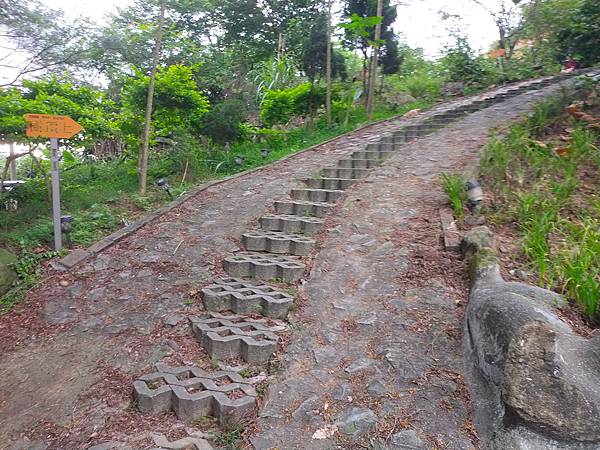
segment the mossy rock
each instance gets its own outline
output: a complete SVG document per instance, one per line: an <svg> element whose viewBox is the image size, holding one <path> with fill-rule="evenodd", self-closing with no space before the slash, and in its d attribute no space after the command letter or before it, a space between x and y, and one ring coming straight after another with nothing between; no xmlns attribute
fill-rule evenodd
<svg viewBox="0 0 600 450"><path fill-rule="evenodd" d="M0 249L0 295L4 295L6 293L12 288L14 284L18 279L17 273L14 268L14 265L17 261L17 257L10 252L4 249Z"/></svg>

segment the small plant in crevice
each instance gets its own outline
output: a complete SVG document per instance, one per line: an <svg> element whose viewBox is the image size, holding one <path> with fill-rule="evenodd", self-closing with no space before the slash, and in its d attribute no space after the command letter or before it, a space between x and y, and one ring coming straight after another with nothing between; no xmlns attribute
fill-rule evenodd
<svg viewBox="0 0 600 450"><path fill-rule="evenodd" d="M456 219L460 221L463 217L467 198L465 188L466 182L464 177L460 174L454 174L442 173L440 177L443 191L445 192L452 207Z"/></svg>
<svg viewBox="0 0 600 450"><path fill-rule="evenodd" d="M214 443L220 446L226 450L234 450L239 449L241 444L242 436L245 430L245 425L240 423L226 423L223 427L221 432L215 435L213 439Z"/></svg>

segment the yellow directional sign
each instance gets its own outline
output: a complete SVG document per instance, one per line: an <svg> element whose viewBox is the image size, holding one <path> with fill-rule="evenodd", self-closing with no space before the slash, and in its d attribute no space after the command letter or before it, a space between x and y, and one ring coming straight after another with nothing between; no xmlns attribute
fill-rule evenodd
<svg viewBox="0 0 600 450"><path fill-rule="evenodd" d="M83 130L83 127L68 116L35 114L25 114L26 126L26 135L30 137L41 137L66 139L70 138Z"/></svg>

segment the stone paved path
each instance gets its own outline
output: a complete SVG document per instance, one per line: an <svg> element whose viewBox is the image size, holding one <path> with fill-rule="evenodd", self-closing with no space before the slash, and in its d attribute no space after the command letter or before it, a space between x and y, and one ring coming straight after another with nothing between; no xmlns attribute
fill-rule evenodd
<svg viewBox="0 0 600 450"><path fill-rule="evenodd" d="M292 330L281 373L272 381L251 441L256 448L385 448L411 448L407 442L422 442L425 448L477 448L468 395L462 379L460 339L466 289L461 261L440 248L436 208L444 201L437 180L439 172L473 165L490 132L524 114L540 96L556 90L554 86L541 92L525 94L472 115L439 132L407 146L365 180L349 189L318 239L320 250L299 291L303 303L291 323ZM195 314L203 309L195 293L222 271L221 259L240 248L239 237L274 200L285 198L289 190L323 167L412 121L406 118L374 125L249 175L210 188L69 273L53 273L31 293L27 303L0 321L0 449L83 449L111 439L122 440L151 431L169 432L174 438L188 430L171 415L141 418L131 407L131 382L157 361L210 368L210 360L190 335L188 326L165 326L164 319ZM339 431L334 438L326 438L335 425ZM140 441L132 448L144 448L148 441Z"/></svg>

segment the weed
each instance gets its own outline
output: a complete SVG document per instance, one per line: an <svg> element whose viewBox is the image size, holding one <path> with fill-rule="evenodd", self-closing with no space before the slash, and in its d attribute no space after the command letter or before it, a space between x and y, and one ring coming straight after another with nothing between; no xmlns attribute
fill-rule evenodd
<svg viewBox="0 0 600 450"><path fill-rule="evenodd" d="M18 276L18 284L0 299L0 314L7 312L16 304L24 298L26 292L34 286L39 281L41 274L41 264L45 261L62 254L52 251L40 253L33 253L29 251L24 251L18 260L13 266Z"/></svg>
<svg viewBox="0 0 600 450"><path fill-rule="evenodd" d="M464 208L466 203L465 180L461 174L452 174L442 173L441 175L442 187L450 202L454 212L455 218L460 221L464 215Z"/></svg>
<svg viewBox="0 0 600 450"><path fill-rule="evenodd" d="M266 386L264 385L260 385L256 387L256 392L258 397L263 399L266 393Z"/></svg>
<svg viewBox="0 0 600 450"><path fill-rule="evenodd" d="M245 429L244 424L235 424L229 423L224 425L222 431L214 436L213 440L217 445L222 446L227 450L234 450L240 448L241 441L242 435Z"/></svg>
<svg viewBox="0 0 600 450"><path fill-rule="evenodd" d="M249 367L241 369L238 373L239 375L245 378L251 378L257 375L257 371L253 368Z"/></svg>

